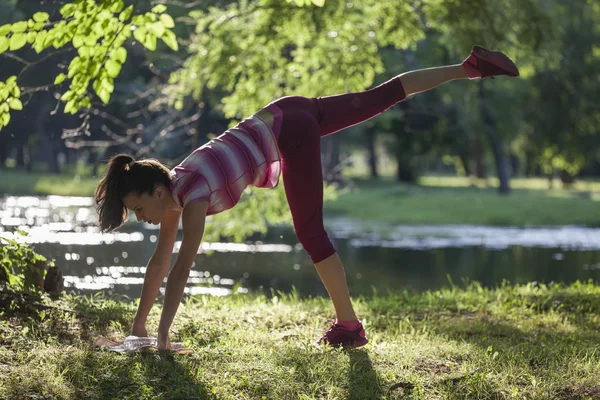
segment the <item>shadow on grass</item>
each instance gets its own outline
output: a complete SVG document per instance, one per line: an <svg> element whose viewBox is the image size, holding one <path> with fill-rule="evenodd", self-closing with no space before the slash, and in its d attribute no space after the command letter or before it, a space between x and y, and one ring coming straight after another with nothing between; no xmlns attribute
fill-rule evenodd
<svg viewBox="0 0 600 400"><path fill-rule="evenodd" d="M437 322L435 332L445 340L452 340L469 343L479 348L482 357L488 357L498 363L507 365L507 369L519 368L523 370L529 370L540 379L547 378L549 371L566 377L571 375L573 366L581 363L583 369L591 362L599 363L598 344L600 340L600 333L597 328L593 330L589 322L573 323L576 328L574 332L563 332L549 324L541 324L527 329L523 329L508 322L484 316L474 315L470 318L457 315L457 319ZM568 380L563 380L561 387L556 387L555 398L568 399L587 398L582 394L591 393L600 394L600 385L570 384ZM593 377L589 376L585 380L591 382Z"/></svg>
<svg viewBox="0 0 600 400"><path fill-rule="evenodd" d="M366 351L361 349L348 350L350 361L350 372L348 381L349 393L349 399L355 400L372 399L380 399L383 393L379 377L374 369L371 361Z"/></svg>
<svg viewBox="0 0 600 400"><path fill-rule="evenodd" d="M168 353L160 352L125 355L111 353L97 352L90 349L90 353L82 354L83 360L73 360L73 365L66 375L78 392L77 398L110 399L117 398L148 398L175 399L217 399L204 384L197 381L193 370L177 359L181 356L174 356Z"/></svg>

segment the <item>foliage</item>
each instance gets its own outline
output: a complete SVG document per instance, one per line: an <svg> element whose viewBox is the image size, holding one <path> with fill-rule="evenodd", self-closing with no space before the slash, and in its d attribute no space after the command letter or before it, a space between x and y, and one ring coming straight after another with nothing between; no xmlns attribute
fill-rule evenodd
<svg viewBox="0 0 600 400"><path fill-rule="evenodd" d="M560 61L545 64L532 79L528 93L524 96L523 107L527 116L526 123L527 130L523 141L527 149L535 154L536 159L546 173L551 173L553 169L565 170L572 175L578 174L581 169L595 160L600 160L600 150L597 145L600 139L600 105L596 99L600 86L596 77L600 70L600 48L597 44L600 39L600 32L598 26L600 19L600 6L595 2L566 2L554 1L551 9L556 19L560 17L561 27L555 35L554 47L548 51L552 59Z"/></svg>
<svg viewBox="0 0 600 400"><path fill-rule="evenodd" d="M372 84L377 74L383 71L379 48L390 45L400 48L408 47L424 36L418 18L409 4L395 4L373 0L350 3L342 0L327 0L323 7L297 7L285 5L279 0L258 0L254 2L241 2L222 9L214 7L206 11L191 11L190 15L196 22L196 32L189 47L189 56L183 68L171 74L169 94L174 105L186 94L199 99L207 88L221 87L230 94L222 99L225 115L233 119L248 115L278 97L293 95L313 97L363 90Z"/></svg>
<svg viewBox="0 0 600 400"><path fill-rule="evenodd" d="M43 256L34 252L34 250L28 245L20 243L17 241L0 236L0 274L4 279L9 289L20 290L28 292L37 292L41 287L40 283L43 283L43 279L46 273L46 264L47 259ZM25 232L19 231L20 234L26 236ZM4 284L0 278L0 286Z"/></svg>
<svg viewBox="0 0 600 400"><path fill-rule="evenodd" d="M280 184L277 188L269 190L252 189L248 188L243 194L239 204L226 212L214 215L209 218L210 223L206 225L203 240L208 241L217 241L221 238L231 239L237 242L241 242L255 233L266 233L269 225L273 226L282 224L290 225L292 221L285 195L284 187ZM335 186L324 184L324 201L334 200L337 196Z"/></svg>
<svg viewBox="0 0 600 400"><path fill-rule="evenodd" d="M31 19L1 26L0 31L0 54L8 50L17 51L29 43L38 54L51 47L59 49L71 44L78 53L69 64L67 73L57 75L52 86L62 84L66 79L70 80L69 89L62 94L61 99L65 103L64 112L74 114L81 108L90 107L92 103L92 95L88 92L91 85L97 97L104 103L108 103L114 90L114 80L119 75L122 65L127 60L127 51L123 44L133 33L134 38L149 50L155 50L157 38L161 39L174 50L179 49L175 35L171 30L174 26L173 18L165 12L167 6L157 5L149 12L142 14L135 14L135 5L126 6L123 0L104 0L98 3L93 0L76 0L60 7L61 21L49 22L50 14L43 12L35 13ZM10 122L10 110L22 110L17 76L11 76L0 88L0 130Z"/></svg>

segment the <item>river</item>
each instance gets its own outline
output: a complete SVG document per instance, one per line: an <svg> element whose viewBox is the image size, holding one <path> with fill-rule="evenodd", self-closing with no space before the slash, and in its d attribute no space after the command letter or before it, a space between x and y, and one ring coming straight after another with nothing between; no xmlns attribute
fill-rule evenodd
<svg viewBox="0 0 600 400"><path fill-rule="evenodd" d="M385 293L389 290L434 290L453 282L460 285L467 281L478 281L489 287L501 284L505 280L512 283L539 282L569 282L592 279L600 283L600 229L570 226L534 228L463 226L393 226L384 223L362 222L339 218L326 219L326 227L344 263L351 295ZM116 233L99 234L93 199L81 197L46 196L34 197L0 196L0 236L16 237L16 229L25 230L29 236L19 238L33 245L37 252L55 260L64 275L66 290L81 293L104 292L109 295L124 295L134 299L140 294L146 264L153 251L158 235L158 227L130 221ZM291 291L294 286L301 296L327 295L315 270L290 227L274 227L265 235L241 244L231 243L203 243L186 288L187 294L229 295L234 292L261 291Z"/></svg>

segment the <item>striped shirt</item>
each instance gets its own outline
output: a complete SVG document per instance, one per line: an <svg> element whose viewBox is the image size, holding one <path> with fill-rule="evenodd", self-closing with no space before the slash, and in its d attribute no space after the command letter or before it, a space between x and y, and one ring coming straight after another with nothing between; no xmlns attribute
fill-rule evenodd
<svg viewBox="0 0 600 400"><path fill-rule="evenodd" d="M205 199L209 201L207 215L213 215L231 208L237 204L243 192L248 186L263 187L273 187L277 186L281 170L281 158L277 144L282 114L278 107L272 104L264 108L274 115L273 129L261 118L256 113L194 151L171 171L171 190L176 201L181 208L195 201Z"/></svg>

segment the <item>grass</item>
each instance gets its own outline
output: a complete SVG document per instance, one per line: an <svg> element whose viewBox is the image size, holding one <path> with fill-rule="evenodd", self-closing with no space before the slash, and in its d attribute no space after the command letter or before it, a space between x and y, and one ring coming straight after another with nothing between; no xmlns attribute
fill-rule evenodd
<svg viewBox="0 0 600 400"><path fill-rule="evenodd" d="M418 294L402 292L356 299L355 306L366 327L370 343L362 349L344 350L311 346L311 342L326 328L331 312L330 302L322 298L300 299L296 294L269 296L240 294L222 298L203 296L189 298L181 307L172 329L171 339L184 342L195 351L192 356L175 356L159 353L124 355L92 350L90 342L97 334L119 339L126 336L135 310L135 303L99 298L66 297L51 303L54 307L75 310L77 314L57 309L48 309L39 313L5 310L0 322L0 399L113 399L460 399L594 399L600 397L600 285L579 282L569 286L509 285L487 290L476 283ZM149 332L156 332L160 310L155 306L148 322Z"/></svg>
<svg viewBox="0 0 600 400"><path fill-rule="evenodd" d="M508 196L499 196L494 186L480 185L470 186L471 182L468 178L440 177L423 177L420 185L411 185L396 182L387 176L378 180L359 178L353 178L349 187L341 192L336 201L325 203L325 212L331 215L342 215L357 219L383 221L395 224L463 224L509 226L579 225L592 226L600 226L600 182L580 182L572 189L546 189L548 181L541 179L512 179L512 193Z"/></svg>
<svg viewBox="0 0 600 400"><path fill-rule="evenodd" d="M52 195L75 196L93 196L96 187L100 179L89 177L83 177L77 175L38 173L40 172L29 173L17 170L2 169L0 172L2 179L0 179L0 194L31 195Z"/></svg>

